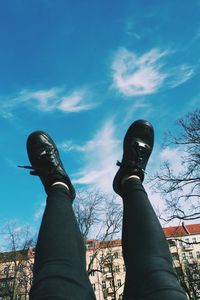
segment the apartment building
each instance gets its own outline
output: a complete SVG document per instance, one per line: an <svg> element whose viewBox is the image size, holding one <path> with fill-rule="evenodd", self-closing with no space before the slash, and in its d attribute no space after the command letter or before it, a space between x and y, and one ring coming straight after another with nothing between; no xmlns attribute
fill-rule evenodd
<svg viewBox="0 0 200 300"><path fill-rule="evenodd" d="M8 300L12 299L19 300L29 300L29 293L30 287L32 283L32 272L34 260L34 250L30 248L25 250L15 251L0 253L0 300Z"/></svg>
<svg viewBox="0 0 200 300"><path fill-rule="evenodd" d="M121 240L106 241L102 242L89 239L86 243L86 260L87 268L90 280L96 296L96 300L122 300L125 280L125 270L124 261L122 255L122 249ZM183 287L190 296L190 299L200 299L200 224L184 225L183 223L181 226L169 227L163 229L166 237L168 241L173 260L173 264ZM13 252L0 253L0 300L4 300L13 299L9 296L14 295L16 300L29 300L28 295L32 279L32 270L34 259L34 249L30 249Z"/></svg>
<svg viewBox="0 0 200 300"><path fill-rule="evenodd" d="M183 222L181 226L170 227L164 228L164 232L169 244L170 251L172 255L173 263L175 269L182 285L186 292L190 295L190 299L200 299L200 224L196 224L186 225Z"/></svg>
<svg viewBox="0 0 200 300"><path fill-rule="evenodd" d="M89 273L89 277L95 293L98 300L122 300L125 278L125 268L123 259L122 254L121 240L117 240L101 242L91 240L86 242L86 258L87 268Z"/></svg>

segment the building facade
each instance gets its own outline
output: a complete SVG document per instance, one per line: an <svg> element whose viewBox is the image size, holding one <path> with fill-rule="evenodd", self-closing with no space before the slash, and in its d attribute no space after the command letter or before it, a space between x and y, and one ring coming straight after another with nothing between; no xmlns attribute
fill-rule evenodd
<svg viewBox="0 0 200 300"><path fill-rule="evenodd" d="M173 263L175 270L179 278L181 284L185 290L189 297L189 299L200 299L200 224L196 224L186 225L182 222L182 226L170 227L164 228L164 232L169 244L170 251L172 255Z"/></svg>
<svg viewBox="0 0 200 300"><path fill-rule="evenodd" d="M33 249L29 248L28 249L19 251L15 251L0 253L0 300L12 300L10 299L19 300L29 300L29 292L32 282L32 272L34 260L34 253Z"/></svg>
<svg viewBox="0 0 200 300"><path fill-rule="evenodd" d="M86 242L86 259L88 274L97 299L100 300L122 300L125 278L125 267L123 258L122 253L121 240L116 240L105 242L100 242L92 240Z"/></svg>
<svg viewBox="0 0 200 300"><path fill-rule="evenodd" d="M114 240L101 242L89 239L86 243L86 265L89 277L97 300L122 300L125 280L125 267L122 252L121 240ZM169 227L163 229L169 245L172 256L174 268L177 273L181 284L189 296L189 299L200 299L200 224L188 225L181 224L183 226ZM32 280L32 269L34 261L34 250L30 248L29 249L15 252L0 253L0 300L8 300L12 299L19 300L29 300L28 296Z"/></svg>

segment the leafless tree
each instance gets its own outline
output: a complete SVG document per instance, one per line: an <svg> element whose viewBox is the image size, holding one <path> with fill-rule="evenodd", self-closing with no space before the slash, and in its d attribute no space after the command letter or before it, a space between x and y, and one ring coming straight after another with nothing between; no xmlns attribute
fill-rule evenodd
<svg viewBox="0 0 200 300"><path fill-rule="evenodd" d="M165 139L167 143L165 141L165 147L168 146L178 147L181 151L182 155L176 158L181 160L181 170L178 172L170 165L168 161L164 162L159 170L151 179L153 183L153 187L156 191L160 192L166 201L167 207L165 212L167 216L164 220L167 221L177 218L181 220L192 220L200 218L200 109L186 115L177 121L177 132L175 135L171 133L167 133Z"/></svg>
<svg viewBox="0 0 200 300"><path fill-rule="evenodd" d="M104 268L105 266L109 267L111 276L110 280L114 283L110 287L112 290L112 298L116 297L116 291L120 287L116 285L115 277L116 273L114 269L115 263L115 256L113 252L113 239L120 236L121 238L122 212L122 205L117 202L115 196L103 194L98 191L85 191L79 191L77 197L76 201L74 205L74 210L81 230L84 238L86 242L86 246L90 245L90 259L88 263L87 268L88 275L94 274L94 272L99 272L102 276L104 273ZM101 252L103 247L106 247L106 251ZM105 292L105 290L102 286L103 292ZM88 239L92 239L88 242Z"/></svg>
<svg viewBox="0 0 200 300"><path fill-rule="evenodd" d="M76 200L74 206L74 210L80 229L83 236L85 240L89 238L93 229L93 227L97 226L101 221L102 206L105 201L104 195L101 194L101 193L88 190L78 190Z"/></svg>
<svg viewBox="0 0 200 300"><path fill-rule="evenodd" d="M1 232L1 234L4 238L6 243L6 247L4 246L0 254L0 295L1 299L10 300L15 300L21 297L20 299L28 299L28 296L32 278L32 274L33 258L34 254L33 249L34 243L32 238L30 238L30 232L28 227L20 227L13 223L6 225Z"/></svg>
<svg viewBox="0 0 200 300"><path fill-rule="evenodd" d="M82 190L83 191L78 191L76 201L74 205L74 209L80 229L82 233L85 240L90 239L97 241L110 241L121 233L122 215L122 207L116 200L115 196L111 195L104 194L98 191ZM96 249L97 254L99 249Z"/></svg>

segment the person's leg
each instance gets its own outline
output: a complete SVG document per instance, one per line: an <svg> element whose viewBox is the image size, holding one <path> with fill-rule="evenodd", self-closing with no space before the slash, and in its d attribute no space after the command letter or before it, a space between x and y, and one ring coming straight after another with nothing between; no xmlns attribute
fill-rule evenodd
<svg viewBox="0 0 200 300"><path fill-rule="evenodd" d="M43 184L48 195L45 211L43 216L36 247L35 259L33 273L33 283L30 294L30 300L45 299L87 300L89 299L94 300L95 298L93 290L88 278L86 270L85 253L85 247L72 207L72 202L75 197L75 192L70 180L63 167L56 146L46 133L38 131L31 134L27 141L27 149L29 158L32 165L32 169L31 174L39 176Z"/></svg>
<svg viewBox="0 0 200 300"><path fill-rule="evenodd" d="M186 300L187 298L180 285L173 269L171 257L166 239L160 224L150 203L142 184L144 177L144 171L153 147L154 136L152 127L150 123L145 121L140 120L133 123L128 130L124 140L124 152L120 168L115 177L113 185L115 192L122 196L124 208L123 219L122 242L123 253L126 269L126 280L124 292L124 300L166 300L170 299L177 300Z"/></svg>
<svg viewBox="0 0 200 300"><path fill-rule="evenodd" d="M160 224L152 207L140 180L140 179L129 178L131 179L124 181L124 186L123 203L124 207L123 222L123 231L122 238L123 252L126 268L126 283L124 293L124 300L130 300L136 299L161 300L169 299L178 300L187 299L179 283L172 266L172 261L167 242Z"/></svg>
<svg viewBox="0 0 200 300"><path fill-rule="evenodd" d="M30 295L30 299L85 299L95 299L95 297L86 272L85 251L85 247L72 207L72 201L67 193L66 188L60 185L55 185L50 189L45 210L42 221L41 227L39 233L36 249L33 277L33 284Z"/></svg>

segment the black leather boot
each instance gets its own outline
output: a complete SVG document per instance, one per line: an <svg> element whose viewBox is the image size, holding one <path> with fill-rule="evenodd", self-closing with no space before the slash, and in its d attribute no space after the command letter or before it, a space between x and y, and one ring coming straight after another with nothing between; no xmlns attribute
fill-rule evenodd
<svg viewBox="0 0 200 300"><path fill-rule="evenodd" d="M148 121L142 120L138 120L134 122L128 129L124 139L123 148L123 155L121 163L118 160L117 165L120 167L114 179L113 184L113 189L117 194L122 195L122 187L121 183L122 179L126 176L135 175L139 177L143 183L144 178L144 174L147 163L153 148L154 140L154 131L152 125Z"/></svg>
<svg viewBox="0 0 200 300"><path fill-rule="evenodd" d="M48 195L48 192L53 183L57 182L61 182L66 184L69 188L69 193L72 200L75 198L75 190L71 182L69 177L66 172L61 161L58 150L55 144L51 138L48 134L42 131L35 131L28 136L27 143L27 150L28 156L32 167L24 167L32 169L29 174L39 176L44 186L45 190Z"/></svg>

